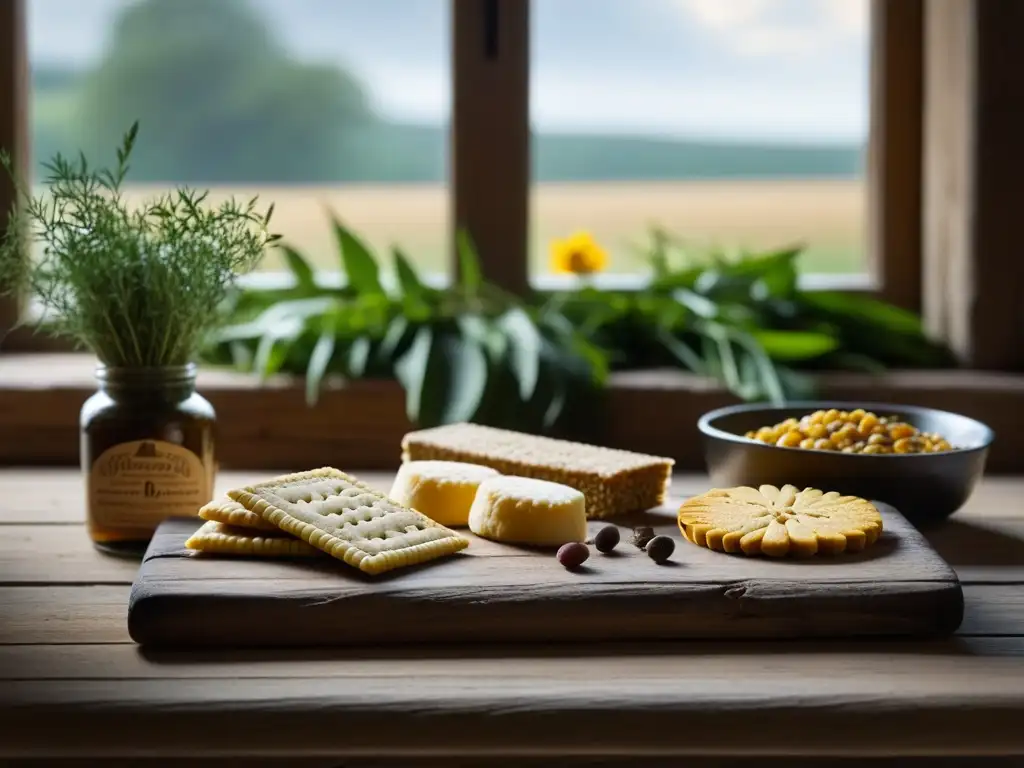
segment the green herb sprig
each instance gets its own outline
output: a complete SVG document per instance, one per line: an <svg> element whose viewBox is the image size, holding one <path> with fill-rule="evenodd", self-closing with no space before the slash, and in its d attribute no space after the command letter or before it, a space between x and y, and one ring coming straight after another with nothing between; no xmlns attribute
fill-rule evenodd
<svg viewBox="0 0 1024 768"><path fill-rule="evenodd" d="M206 205L207 193L182 187L137 205L129 205L121 191L138 131L137 122L124 136L114 169L92 169L83 154L73 161L59 154L44 166L46 192L34 197L19 184L9 155L0 155L0 161L18 185L18 198L0 246L0 291L35 297L43 309L41 323L49 333L68 337L96 354L102 364L113 367L149 367L181 365L195 360L209 332L216 326L234 278L252 269L279 236L267 231L274 207L257 213L257 197L241 204L232 199L215 206Z"/></svg>

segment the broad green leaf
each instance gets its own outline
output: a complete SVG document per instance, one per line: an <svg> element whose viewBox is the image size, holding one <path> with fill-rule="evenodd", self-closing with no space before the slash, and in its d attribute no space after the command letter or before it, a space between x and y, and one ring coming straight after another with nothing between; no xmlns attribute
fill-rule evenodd
<svg viewBox="0 0 1024 768"><path fill-rule="evenodd" d="M730 391L738 392L742 385L739 368L728 332L724 327L716 323L702 322L694 327L713 342L723 381Z"/></svg>
<svg viewBox="0 0 1024 768"><path fill-rule="evenodd" d="M552 396L543 416L543 425L545 429L549 429L555 425L564 412L568 396L568 387L564 378L557 375L554 379Z"/></svg>
<svg viewBox="0 0 1024 768"><path fill-rule="evenodd" d="M381 359L390 362L397 355L404 352L403 344L410 326L406 318L399 315L392 320L378 349L378 353Z"/></svg>
<svg viewBox="0 0 1024 768"><path fill-rule="evenodd" d="M393 254L396 273L403 296L409 299L422 300L426 294L426 289L409 260L398 247L393 247Z"/></svg>
<svg viewBox="0 0 1024 768"><path fill-rule="evenodd" d="M457 249L459 260L459 283L467 294L472 295L477 294L483 282L481 268L475 245L469 233L461 228L457 234Z"/></svg>
<svg viewBox="0 0 1024 768"><path fill-rule="evenodd" d="M296 286L302 293L315 294L318 288L316 283L314 270L302 255L292 247L283 245L279 247L284 254L288 267L296 279Z"/></svg>
<svg viewBox="0 0 1024 768"><path fill-rule="evenodd" d="M733 329L729 331L729 336L736 341L754 361L759 372L762 388L768 400L774 405L783 405L786 399L782 384L776 371L774 364L754 338L745 332Z"/></svg>
<svg viewBox="0 0 1024 768"><path fill-rule="evenodd" d="M255 355L253 366L255 371L264 379L278 372L285 361L291 344L303 332L304 324L300 318L289 318L268 332L260 339Z"/></svg>
<svg viewBox="0 0 1024 768"><path fill-rule="evenodd" d="M306 372L306 403L311 407L315 405L319 398L320 389L325 375L334 353L336 342L336 336L333 328L327 327L320 335L310 355Z"/></svg>
<svg viewBox="0 0 1024 768"><path fill-rule="evenodd" d="M386 295L379 278L379 267L372 253L364 243L335 218L333 224L334 231L341 255L343 269L347 277L349 285L359 294L365 294Z"/></svg>
<svg viewBox="0 0 1024 768"><path fill-rule="evenodd" d="M232 361L232 365L238 370L243 371L251 370L253 362L254 356L252 351L248 345L241 341L232 341L228 343L228 347Z"/></svg>
<svg viewBox="0 0 1024 768"><path fill-rule="evenodd" d="M428 374L446 378L447 384L443 407L437 419L440 424L468 421L474 416L482 401L487 386L488 364L482 346L476 342L465 337L451 334L446 334L439 339L437 347L443 357L438 361L442 369L435 371L433 363Z"/></svg>
<svg viewBox="0 0 1024 768"><path fill-rule="evenodd" d="M681 288L673 291L673 298L681 305L699 317L707 319L712 319L718 316L719 312L719 308L717 304L707 297L685 288Z"/></svg>
<svg viewBox="0 0 1024 768"><path fill-rule="evenodd" d="M541 347L541 335L530 316L522 309L517 307L506 312L497 322L509 340L510 360L512 371L518 383L520 397L523 402L529 401L533 396L538 382Z"/></svg>
<svg viewBox="0 0 1024 768"><path fill-rule="evenodd" d="M801 300L804 304L834 317L843 317L856 321L862 325L872 324L882 329L905 334L923 334L921 319L913 313L882 301L868 297L837 292L816 291L803 293Z"/></svg>
<svg viewBox="0 0 1024 768"><path fill-rule="evenodd" d="M673 335L665 329L657 329L656 334L658 339L665 348L683 367L692 372L699 374L706 375L706 366L700 355L685 342Z"/></svg>
<svg viewBox="0 0 1024 768"><path fill-rule="evenodd" d="M394 368L396 377L406 391L406 409L409 420L415 424L420 422L422 402L434 337L433 330L425 325L417 331L411 346L396 363Z"/></svg>
<svg viewBox="0 0 1024 768"><path fill-rule="evenodd" d="M459 316L456 321L463 336L481 345L489 357L496 362L503 359L508 349L508 340L506 336L480 315L476 313L467 313Z"/></svg>
<svg viewBox="0 0 1024 768"><path fill-rule="evenodd" d="M778 360L795 361L812 359L834 351L839 345L839 340L827 334L804 331L790 331L758 330L751 333L754 339L770 358Z"/></svg>
<svg viewBox="0 0 1024 768"><path fill-rule="evenodd" d="M372 342L369 336L364 335L356 338L349 347L347 355L347 368L349 375L353 378L359 378L364 377L372 348Z"/></svg>

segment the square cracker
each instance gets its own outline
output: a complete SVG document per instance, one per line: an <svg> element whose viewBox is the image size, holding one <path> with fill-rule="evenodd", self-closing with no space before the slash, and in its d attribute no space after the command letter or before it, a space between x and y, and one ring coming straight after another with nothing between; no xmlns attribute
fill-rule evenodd
<svg viewBox="0 0 1024 768"><path fill-rule="evenodd" d="M323 553L305 542L290 536L278 529L271 531L262 531L249 528L235 527L214 521L206 521L186 542L185 547L200 552L227 555L279 557L321 557Z"/></svg>
<svg viewBox="0 0 1024 768"><path fill-rule="evenodd" d="M281 477L228 492L229 497L268 522L339 559L369 574L379 574L393 569L422 563L455 553L468 546L469 541L420 513L396 503L368 485L334 468L326 467Z"/></svg>
<svg viewBox="0 0 1024 768"><path fill-rule="evenodd" d="M237 502L227 497L211 501L199 510L199 517L205 520L221 523L229 526L262 530L267 531L279 531L278 527L265 521L258 515L248 510Z"/></svg>

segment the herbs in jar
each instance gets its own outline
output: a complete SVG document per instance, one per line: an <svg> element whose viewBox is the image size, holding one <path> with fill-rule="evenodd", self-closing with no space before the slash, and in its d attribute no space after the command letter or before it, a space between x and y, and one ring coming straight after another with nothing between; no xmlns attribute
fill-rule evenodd
<svg viewBox="0 0 1024 768"><path fill-rule="evenodd" d="M193 515L211 498L214 481L214 409L196 390L196 358L209 333L215 328L236 277L254 267L278 237L268 231L273 206L259 213L255 197L244 204L231 200L214 207L206 204L207 194L181 188L130 206L121 191L138 131L137 123L124 135L114 169L92 169L84 157L72 162L59 154L45 166L44 193L37 196L18 186L18 202L0 244L0 290L31 296L42 306L43 329L68 338L97 356L98 391L82 406L80 425L82 471L85 478L88 530L97 547L121 554L142 554L158 524L168 516ZM10 157L0 156L8 172L15 177Z"/></svg>

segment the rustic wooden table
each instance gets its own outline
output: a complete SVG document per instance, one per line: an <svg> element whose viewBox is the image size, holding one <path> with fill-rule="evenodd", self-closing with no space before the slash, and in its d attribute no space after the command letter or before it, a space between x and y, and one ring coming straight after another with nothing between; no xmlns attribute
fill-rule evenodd
<svg viewBox="0 0 1024 768"><path fill-rule="evenodd" d="M740 765L757 756L757 765L819 765L822 758L890 757L893 765L906 765L908 756L961 756L942 765L985 756L1002 765L1024 765L1024 513L1018 505L1024 479L988 479L954 520L927 534L930 541L956 569L964 585L967 614L957 636L946 641L809 643L680 643L619 646L526 647L215 652L142 652L128 638L125 619L128 594L138 563L104 556L93 549L83 528L82 482L76 471L6 469L0 477L0 764L60 758L134 766L142 756L176 763L186 756L204 765L485 765L586 764L671 765L684 754L688 765ZM268 476L261 473L222 473L221 489ZM700 476L678 477L675 493L696 493L706 487ZM368 474L365 479L386 489L389 476Z"/></svg>

